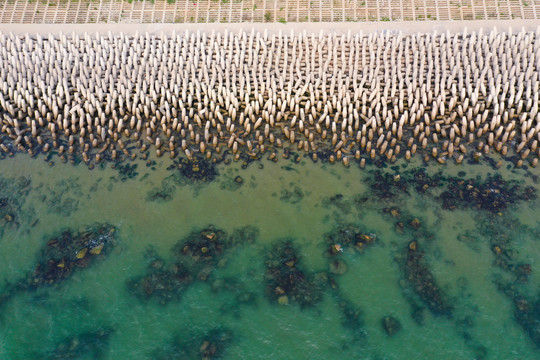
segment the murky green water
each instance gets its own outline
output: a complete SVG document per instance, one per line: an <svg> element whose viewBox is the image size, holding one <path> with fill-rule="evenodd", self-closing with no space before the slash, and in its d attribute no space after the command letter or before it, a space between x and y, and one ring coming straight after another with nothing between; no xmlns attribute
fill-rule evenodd
<svg viewBox="0 0 540 360"><path fill-rule="evenodd" d="M455 210L444 209L440 194L459 179L486 179L486 175L500 173L506 181L517 181L489 190L502 196L513 186L508 202L531 186L538 190L534 170L493 169L486 165L428 166L425 171L430 177L443 170L439 183L423 188L410 179L424 165L415 161L383 169L387 182L375 181L374 165L364 170L322 164L262 161L242 170L238 164L216 166L220 175L212 182L193 184L168 167L171 162L163 157L150 167L140 162L131 177L109 167L91 170L58 162L51 168L41 159L19 156L0 161L1 176L0 201L1 208L0 275L4 289L0 313L0 359L151 359L155 358L292 359L529 359L540 358L538 330L538 264L540 260L538 199L518 200L506 209L476 209L476 203L458 203ZM69 252L73 270L62 279L51 278L51 285L29 286L40 262L47 264L48 242L68 229L74 237L91 225L105 223L117 228L101 254ZM394 320L390 330L383 327L383 318ZM284 254L287 238L293 253ZM237 230L248 226L250 231L241 236ZM189 235L197 241L185 247Z"/></svg>

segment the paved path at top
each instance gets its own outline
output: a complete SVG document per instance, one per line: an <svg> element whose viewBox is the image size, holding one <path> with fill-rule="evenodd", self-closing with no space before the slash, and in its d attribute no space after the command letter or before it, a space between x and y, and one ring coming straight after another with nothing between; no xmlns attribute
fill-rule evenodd
<svg viewBox="0 0 540 360"><path fill-rule="evenodd" d="M540 19L540 0L149 0L0 0L0 23L8 24L23 23L167 23L203 23L324 22L426 21L441 20L485 20Z"/></svg>

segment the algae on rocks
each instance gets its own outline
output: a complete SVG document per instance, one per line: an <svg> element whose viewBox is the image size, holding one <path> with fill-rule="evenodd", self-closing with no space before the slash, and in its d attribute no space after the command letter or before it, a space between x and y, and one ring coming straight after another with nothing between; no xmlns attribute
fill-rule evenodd
<svg viewBox="0 0 540 360"><path fill-rule="evenodd" d="M58 286L70 278L77 269L86 268L110 253L116 242L116 228L108 224L96 224L76 233L71 230L67 230L56 236L50 238L40 251L34 271L30 272L26 277L16 282L6 284L0 292L0 307L18 293L24 291L33 291L46 287ZM59 357L51 357L55 359L74 358L79 357L64 357L64 348L60 345L58 351ZM86 350L71 348L77 352ZM35 358L46 358L41 356Z"/></svg>
<svg viewBox="0 0 540 360"><path fill-rule="evenodd" d="M287 239L276 242L269 250L265 258L266 274L265 272L266 284L266 294L272 302L276 302L281 305L286 305L292 302L298 303L302 307L308 307L313 306L322 300L323 288L326 282L317 280L323 278L303 271L301 265L301 259L298 251L290 239Z"/></svg>
<svg viewBox="0 0 540 360"><path fill-rule="evenodd" d="M489 211L495 213L506 210L511 205L517 202L531 200L535 199L537 195L535 190L532 186L522 187L515 181L506 181L499 175L494 176L488 176L486 180L472 179L464 180L457 178L450 178L448 183L447 190L442 193L439 198L442 204L443 208L451 210L459 208L472 208Z"/></svg>
<svg viewBox="0 0 540 360"><path fill-rule="evenodd" d="M169 262L165 261L152 249L147 250L146 258L148 262L147 274L133 278L127 282L128 289L135 296L142 300L157 299L160 303L165 304L171 301L180 299L187 288L197 280L205 282L210 278L214 270L218 266L228 250L241 244L254 242L258 234L258 229L251 226L235 229L230 237L226 232L211 225L204 228L192 231L173 246L172 250L173 256Z"/></svg>
<svg viewBox="0 0 540 360"><path fill-rule="evenodd" d="M57 284L69 278L76 269L89 267L98 258L105 256L115 246L116 230L114 226L107 224L98 224L87 228L77 233L70 230L65 231L49 240L45 246L41 249L38 264L32 274L30 274L26 282L29 288L34 289L43 286L48 286Z"/></svg>
<svg viewBox="0 0 540 360"><path fill-rule="evenodd" d="M218 176L218 172L215 164L211 161L206 159L202 158L195 158L192 160L185 158L181 158L177 161L175 161L175 165L182 177L193 183L208 183L214 180Z"/></svg>

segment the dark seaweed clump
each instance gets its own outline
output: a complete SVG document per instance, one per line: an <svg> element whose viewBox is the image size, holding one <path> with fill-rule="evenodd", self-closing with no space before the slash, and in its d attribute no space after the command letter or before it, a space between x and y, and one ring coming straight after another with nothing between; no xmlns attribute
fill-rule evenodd
<svg viewBox="0 0 540 360"><path fill-rule="evenodd" d="M233 246L241 244L250 244L254 243L256 239L259 235L259 230L256 226L249 225L234 229L229 239L229 246Z"/></svg>
<svg viewBox="0 0 540 360"><path fill-rule="evenodd" d="M171 342L155 352L150 358L160 360L173 360L196 359L206 360L223 358L228 345L233 341L233 334L231 330L221 327L217 327L203 334L190 334L185 336L179 335L174 338Z"/></svg>
<svg viewBox="0 0 540 360"><path fill-rule="evenodd" d="M211 225L206 228L192 232L174 246L172 250L175 257L189 268L192 272L197 273L199 278L201 278L201 270L204 274L206 268L209 266L215 267L221 259L226 251L236 245L254 242L259 233L258 229L252 225L234 229L230 236L224 231Z"/></svg>
<svg viewBox="0 0 540 360"><path fill-rule="evenodd" d="M24 177L20 177L16 179L10 178L0 178L0 195L2 196L0 199L0 215L6 215L5 210L16 210L21 207L21 202L28 194L32 188L31 183L31 179Z"/></svg>
<svg viewBox="0 0 540 360"><path fill-rule="evenodd" d="M406 250L406 256L403 270L406 281L410 287L426 305L431 312L435 315L439 315L452 316L453 307L448 300L442 289L437 285L432 273L425 263L424 258L424 253L418 250L418 245L416 241L411 241Z"/></svg>
<svg viewBox="0 0 540 360"><path fill-rule="evenodd" d="M424 312L426 307L435 315L441 315L452 316L453 307L442 290L436 283L432 273L425 261L423 252L418 249L419 240L426 245L435 239L434 233L430 232L420 219L407 211L394 206L381 208L382 216L389 221L394 222L395 233L410 237L413 239L403 251L401 246L398 254L395 259L399 265L402 276L400 283L403 295L410 304L412 308L411 317L419 324L423 323Z"/></svg>
<svg viewBox="0 0 540 360"><path fill-rule="evenodd" d="M55 182L53 186L48 186L48 190L46 191L46 195L42 195L42 201L47 204L48 211L68 218L71 214L79 209L79 199L84 196L78 177L73 177L71 178L65 179Z"/></svg>
<svg viewBox="0 0 540 360"><path fill-rule="evenodd" d="M385 200L393 199L402 194L408 194L411 187L418 193L431 196L441 204L443 208L451 210L472 208L497 213L506 209L511 205L521 201L535 200L537 196L536 190L532 186L522 187L517 180L504 180L500 174L492 175L488 174L486 178L464 179L465 173L460 173L458 177L444 176L441 171L431 175L427 173L425 169L421 169L398 172L398 168L393 168L394 172L384 172L380 170L373 171L367 181L370 186L372 196Z"/></svg>
<svg viewBox="0 0 540 360"><path fill-rule="evenodd" d="M123 182L127 181L126 180L135 178L138 174L137 170L138 164L136 163L132 164L126 163L124 165L120 164L116 164L116 168L119 173L119 179Z"/></svg>
<svg viewBox="0 0 540 360"><path fill-rule="evenodd" d="M531 264L518 261L515 257L513 250L509 246L507 242L502 241L497 245L492 245L492 251L496 257L494 263L494 265L514 275L517 282L523 283L527 282L532 272L532 268Z"/></svg>
<svg viewBox="0 0 540 360"><path fill-rule="evenodd" d="M168 177L162 180L161 187L156 187L151 190L147 193L147 198L146 196L147 201L150 201L162 203L170 201L173 199L174 192L176 191L176 187L170 177Z"/></svg>
<svg viewBox="0 0 540 360"><path fill-rule="evenodd" d="M317 159L324 163L328 163L330 158L330 156L334 155L334 151L333 153L332 149L329 149L325 146L323 145L318 149L322 149L315 152L313 153L317 154ZM314 154L310 153L310 155L313 159L312 155ZM317 162L317 160L314 160L314 162Z"/></svg>
<svg viewBox="0 0 540 360"><path fill-rule="evenodd" d="M312 276L302 271L300 257L298 251L293 244L292 241L287 239L274 244L267 254L265 260L266 271L265 276L267 285L266 288L266 294L271 301L284 305L293 302L297 303L302 307L308 307L313 306L319 302L322 298L322 283Z"/></svg>
<svg viewBox="0 0 540 360"><path fill-rule="evenodd" d="M339 299L338 305L342 316L342 320L341 322L342 326L350 332L354 340L356 341L365 339L366 333L364 328L363 311L354 304L344 299Z"/></svg>
<svg viewBox="0 0 540 360"><path fill-rule="evenodd" d="M283 189L281 191L280 201L292 204L296 204L303 200L303 199L305 195L301 188L297 186L293 186L295 187L291 190Z"/></svg>
<svg viewBox="0 0 540 360"><path fill-rule="evenodd" d="M395 197L399 193L408 193L408 184L406 179L400 175L396 175L388 173L384 173L379 170L375 170L369 180L369 184L373 195L381 199L390 199Z"/></svg>
<svg viewBox="0 0 540 360"><path fill-rule="evenodd" d="M48 354L43 354L37 357L41 359L62 360L86 358L99 359L103 358L109 346L110 337L114 332L113 328L105 327L95 331L86 332L69 337L60 342L52 352Z"/></svg>
<svg viewBox="0 0 540 360"><path fill-rule="evenodd" d="M489 211L495 213L505 210L509 206L519 201L530 200L536 199L536 190L531 186L523 188L511 181L506 181L499 175L494 176L490 176L483 182L477 179L471 179L465 180L457 178L450 178L448 183L447 190L442 193L439 198L442 203L443 208L453 210L460 208L472 208Z"/></svg>
<svg viewBox="0 0 540 360"><path fill-rule="evenodd" d="M24 202L25 202L26 197L32 189L31 180L32 179L24 177L14 178L6 178L0 177L0 219L7 223L18 222Z"/></svg>
<svg viewBox="0 0 540 360"><path fill-rule="evenodd" d="M220 179L220 189L222 190L235 191L241 188L245 183L245 181L243 177L239 175L236 174L238 173L232 170L234 169L228 169L225 174L221 174Z"/></svg>
<svg viewBox="0 0 540 360"><path fill-rule="evenodd" d="M526 284L532 272L532 264L519 259L519 253L513 246L514 241L528 235L532 239L537 239L540 235L540 228L533 229L520 223L518 219L509 215L502 216L492 215L487 217L477 220L476 225L477 229L486 236L489 240L492 252L495 256L494 265L500 269L514 276L512 282L519 284Z"/></svg>
<svg viewBox="0 0 540 360"><path fill-rule="evenodd" d="M368 181L371 190L371 194L380 199L392 199L401 194L408 194L411 188L421 194L428 193L433 189L439 188L445 186L445 181L453 178L448 178L442 175L442 172L438 172L430 176L424 168L404 171L398 171L398 167L393 167L391 172L384 172L380 170L372 171Z"/></svg>
<svg viewBox="0 0 540 360"><path fill-rule="evenodd" d="M478 237L473 233L471 231L467 231L463 233L459 233L456 237L457 240L467 246L471 249L477 252L480 252L480 241Z"/></svg>
<svg viewBox="0 0 540 360"><path fill-rule="evenodd" d="M425 193L432 189L438 188L444 185L445 178L442 174L442 172L438 172L430 176L425 169L419 169L417 170L412 170L408 173L406 177L412 179L408 179L405 181L410 181L413 185L416 191L421 194Z"/></svg>
<svg viewBox="0 0 540 360"><path fill-rule="evenodd" d="M533 270L532 265L519 259L519 254L512 246L515 240L526 236L536 240L540 235L540 228L531 228L520 223L518 219L509 215L501 216L491 215L476 220L477 230L489 239L492 252L495 256L494 266L505 272L496 276L494 282L498 290L504 294L511 302L516 323L520 325L536 346L540 349L540 295L535 297L529 294L535 290L527 291L528 280Z"/></svg>
<svg viewBox="0 0 540 360"><path fill-rule="evenodd" d="M472 331L475 325L474 317L468 315L456 321L456 325L458 326L459 332L463 339L466 346L469 347L473 354L473 358L479 360L483 360L488 358L489 353L489 349L472 336Z"/></svg>
<svg viewBox="0 0 540 360"><path fill-rule="evenodd" d="M153 249L148 250L146 256L148 266L146 274L132 279L127 284L130 292L141 300L157 299L160 303L165 304L172 300L178 300L189 286L197 279L201 281L207 281L212 272L220 263L224 256L226 251L236 245L253 242L258 235L258 229L251 226L235 229L230 237L224 231L213 226L209 226L201 230L194 230L172 247L173 256L169 266L163 258L159 257Z"/></svg>
<svg viewBox="0 0 540 360"><path fill-rule="evenodd" d="M521 293L513 284L504 284L501 282L497 282L498 287L512 302L515 320L523 329L539 349L540 347L540 295L535 299L530 299L523 295Z"/></svg>
<svg viewBox="0 0 540 360"><path fill-rule="evenodd" d="M338 210L343 213L347 213L351 211L351 206L350 202L344 195L340 194L335 194L335 195L328 197L323 198L321 202L321 206L324 208L329 209L332 207L334 207Z"/></svg>
<svg viewBox="0 0 540 360"><path fill-rule="evenodd" d="M214 180L218 176L218 172L216 167L214 163L209 160L201 158L201 159L194 158L192 161L186 158L180 158L175 164L181 175L185 178L189 180L193 183L208 183Z"/></svg>
<svg viewBox="0 0 540 360"><path fill-rule="evenodd" d="M393 206L389 207L382 208L382 215L390 221L395 221L394 228L397 234L409 234L416 238L421 238L425 240L433 240L434 236L431 232L427 230L420 219L409 213L397 207Z"/></svg>
<svg viewBox="0 0 540 360"><path fill-rule="evenodd" d="M129 280L127 284L131 293L140 299L145 300L152 298L157 298L161 304L165 304L172 300L179 299L187 288L193 281L193 276L185 266L176 262L168 266L162 258L158 256L156 252L152 249L148 249L145 257L148 263L147 271L145 275Z"/></svg>
<svg viewBox="0 0 540 360"><path fill-rule="evenodd" d="M62 233L50 239L41 251L37 265L34 271L29 277L27 281L27 286L33 289L43 286L56 284L70 277L77 268L85 268L92 264L98 258L108 254L115 244L115 234L116 228L108 224L103 224L90 227L80 232L76 233L69 230Z"/></svg>
<svg viewBox="0 0 540 360"><path fill-rule="evenodd" d="M229 247L229 240L227 234L222 230L211 226L200 231L193 231L185 238L174 246L172 250L176 259L178 259L188 269L198 277L205 280L211 270L215 267L222 256L224 251Z"/></svg>
<svg viewBox="0 0 540 360"><path fill-rule="evenodd" d="M219 309L222 314L232 314L238 320L241 316L241 311L244 306L257 306L257 296L255 292L248 290L246 284L235 277L228 276L214 280L212 284L212 291L215 293L227 291L230 295L226 297L231 300L223 302Z"/></svg>
<svg viewBox="0 0 540 360"><path fill-rule="evenodd" d="M368 233L362 230L354 224L342 224L337 227L325 235L327 249L326 252L329 258L329 270L332 274L341 275L347 271L347 265L340 255L349 249L353 249L357 252L362 253L365 249L373 244L376 239L376 235L372 233Z"/></svg>

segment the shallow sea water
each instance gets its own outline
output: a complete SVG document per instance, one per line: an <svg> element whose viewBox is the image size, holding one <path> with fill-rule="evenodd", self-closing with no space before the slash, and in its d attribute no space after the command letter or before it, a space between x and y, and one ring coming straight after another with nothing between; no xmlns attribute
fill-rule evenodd
<svg viewBox="0 0 540 360"><path fill-rule="evenodd" d="M281 158L277 163L265 160L242 169L238 163L217 165L219 175L211 183L169 183L169 200L152 201L149 194L163 186L175 171L167 170L171 160L160 157L152 167L139 162L136 176L122 180L119 171L108 166L89 171L85 165L71 166L56 159L53 168L41 159L20 155L0 161L0 198L11 199L10 218L0 219L0 282L5 296L0 305L0 359L109 359L200 358L212 330L220 339L216 359L540 359L540 350L517 320L511 297L501 292L498 280L537 300L540 281L537 268L540 261L538 200L520 201L498 214L484 210L460 209L446 211L433 193L421 194L409 183L408 190L386 200L376 196L369 184L377 168L371 164L365 169L317 163L306 159L297 164ZM173 261L173 247L191 233L212 225L228 234L243 226L253 226L259 231L253 243L242 243L227 250L204 279L195 278L178 297L163 304L155 297L144 299L133 295L128 283L148 272L148 248L152 248L168 265ZM12 284L25 284L25 278L32 274L48 241L68 228L75 232L100 222L116 226L115 247L85 268L76 268L68 279L35 289ZM321 299L310 306L301 306L290 297L285 305L268 296L265 257L277 251L272 246L287 237L298 251L296 262L306 277L325 277ZM433 314L407 282L400 259L407 255L409 243L415 239L424 255L424 263L453 308L451 316ZM533 181L537 170L508 169L506 163L497 171L485 165L424 165L418 160L381 169L394 175L424 167L429 175L442 171L445 176L461 176L466 179L498 173L505 178L539 190L539 185ZM343 252L330 257L326 235L341 224L353 224L376 240L361 251L343 245ZM493 242L500 230L485 223L504 224L498 219L510 219L517 228L507 230L507 259L514 264L529 264L531 271L526 280L516 281L512 272L497 265ZM406 229L401 233L395 227L398 218L384 210L392 207L408 218L418 218L425 238L417 239L417 233ZM382 318L389 315L398 320L402 328L391 337L383 330ZM343 274L332 274L330 264L337 257L346 268ZM8 185L21 182L21 176L30 181L18 193ZM102 329L107 334L101 339L91 337ZM234 181L238 175L243 179L240 185Z"/></svg>

